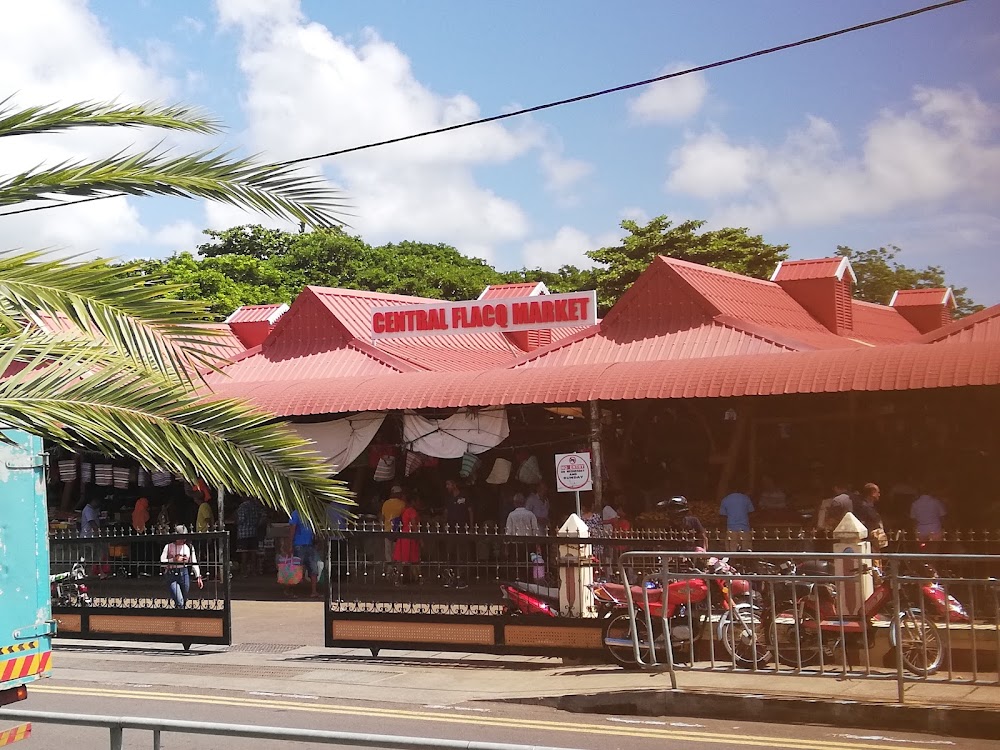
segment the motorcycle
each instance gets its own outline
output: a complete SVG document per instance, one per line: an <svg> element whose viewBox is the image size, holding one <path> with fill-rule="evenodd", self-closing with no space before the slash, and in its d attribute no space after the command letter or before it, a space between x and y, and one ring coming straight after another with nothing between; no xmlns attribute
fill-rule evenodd
<svg viewBox="0 0 1000 750"><path fill-rule="evenodd" d="M50 575L50 594L53 605L58 606L75 607L80 606L87 607L92 606L92 602L87 585L79 582L86 578L85 568L82 561L73 565L70 571L58 574Z"/></svg>
<svg viewBox="0 0 1000 750"><path fill-rule="evenodd" d="M605 603L613 610L604 631L604 643L613 659L624 667L636 666L632 619L629 614L627 597L631 597L635 611L635 626L642 662L649 663L656 647L665 647L666 639L661 625L666 618L671 646L675 653L686 650L692 655L694 645L704 637L712 614L712 605L720 605L723 611L719 634L726 648L738 649L743 642L753 642L755 636L746 633L756 624L760 627L761 619L750 599L752 591L748 580L739 578L719 578L707 579L694 577L667 583L666 589L651 582L645 587L631 586L627 592L624 586L610 583L603 586L608 599ZM714 575L734 576L739 574L726 560L713 557L708 560L706 571ZM651 639L648 632L647 610L654 632ZM719 595L710 597L710 588L717 591Z"/></svg>
<svg viewBox="0 0 1000 750"><path fill-rule="evenodd" d="M928 676L938 671L944 659L944 650L938 630L933 621L911 602L911 597L905 586L900 589L900 608L898 613L893 612L893 589L876 568L876 584L872 593L853 614L839 615L836 585L819 582L795 584L794 589L804 591L791 608L775 617L772 626L772 644L781 663L797 667L836 661L841 648L851 645L858 647L873 644L879 623L889 623L890 641L894 647L901 641L902 662L906 669L919 676Z"/></svg>

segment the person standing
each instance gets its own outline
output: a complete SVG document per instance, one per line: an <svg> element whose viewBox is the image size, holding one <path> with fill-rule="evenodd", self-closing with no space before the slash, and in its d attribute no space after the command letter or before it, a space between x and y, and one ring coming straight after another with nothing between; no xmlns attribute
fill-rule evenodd
<svg viewBox="0 0 1000 750"><path fill-rule="evenodd" d="M474 523L474 515L470 504L457 480L449 479L445 485L447 495L446 502L446 521L453 534L460 535L466 535ZM458 538L454 543L456 569L456 588L467 588L467 569L472 559L471 544L463 538Z"/></svg>
<svg viewBox="0 0 1000 750"><path fill-rule="evenodd" d="M201 533L211 532L215 525L215 513L208 498L203 494L199 493L197 501L199 504L196 520L196 532Z"/></svg>
<svg viewBox="0 0 1000 750"><path fill-rule="evenodd" d="M398 523L397 519L401 517L406 505L403 495L403 490L401 486L395 485L391 487L389 498L384 501L380 510L380 516L384 532L389 533L393 531L393 526ZM393 562L394 540L387 535L384 541L384 558L387 564Z"/></svg>
<svg viewBox="0 0 1000 750"><path fill-rule="evenodd" d="M186 608L192 572L199 590L203 588L203 582L194 548L187 541L187 528L182 525L178 525L175 530L175 541L166 544L161 553L160 560L166 567L165 574L170 595L176 608Z"/></svg>
<svg viewBox="0 0 1000 750"><path fill-rule="evenodd" d="M548 494L548 486L543 482L539 482L535 487L534 492L530 493L526 499L525 508L535 516L537 522L539 534L543 536L547 535L550 515L550 500Z"/></svg>
<svg viewBox="0 0 1000 750"><path fill-rule="evenodd" d="M539 523L534 513L526 507L526 499L522 493L516 493L513 500L514 508L506 518L505 533L511 536L539 536Z"/></svg>
<svg viewBox="0 0 1000 750"><path fill-rule="evenodd" d="M833 487L833 496L825 499L821 502L817 518L817 529L822 531L831 532L840 524L846 514L853 511L853 504L846 485L842 483L835 483Z"/></svg>
<svg viewBox="0 0 1000 750"><path fill-rule="evenodd" d="M704 551L708 549L708 534L700 519L691 512L689 502L685 496L677 495L657 505L666 509L668 520L669 530L680 534L695 550L700 549Z"/></svg>
<svg viewBox="0 0 1000 750"><path fill-rule="evenodd" d="M863 486L860 501L854 505L853 513L857 518L868 530L868 538L874 551L884 549L888 544L881 517L876 507L881 495L879 486L873 483L868 483Z"/></svg>
<svg viewBox="0 0 1000 750"><path fill-rule="evenodd" d="M85 505L81 514L80 527L80 536L86 538L92 538L98 536L100 524L101 499L98 497L94 497Z"/></svg>
<svg viewBox="0 0 1000 750"><path fill-rule="evenodd" d="M290 529L290 536L294 556L299 559L302 566L304 575L309 579L311 587L310 595L314 598L320 596L317 589L318 569L318 561L314 544L314 533L311 527L305 524L297 510L292 513L289 521Z"/></svg>
<svg viewBox="0 0 1000 750"><path fill-rule="evenodd" d="M722 499L719 512L726 518L727 536L726 547L727 551L751 550L751 536L750 515L755 509L750 497L745 492L732 492Z"/></svg>
<svg viewBox="0 0 1000 750"><path fill-rule="evenodd" d="M265 515L263 505L255 498L247 497L241 502L236 511L237 533L237 547L242 572L245 577L254 574L261 575L261 561L258 554L260 543L260 528L264 520Z"/></svg>
<svg viewBox="0 0 1000 750"><path fill-rule="evenodd" d="M944 505L935 495L925 492L914 500L910 509L910 517L913 522L918 541L929 543L927 549L931 552L932 544L935 552L938 544L943 538L943 518L948 514Z"/></svg>
<svg viewBox="0 0 1000 750"><path fill-rule="evenodd" d="M420 561L420 544L417 538L406 537L396 539L392 558L395 563L402 566L401 575L403 581L417 582L419 577L418 568ZM399 518L399 532L404 533L416 533L419 529L420 517L410 494L404 492L403 496L404 504L404 509Z"/></svg>

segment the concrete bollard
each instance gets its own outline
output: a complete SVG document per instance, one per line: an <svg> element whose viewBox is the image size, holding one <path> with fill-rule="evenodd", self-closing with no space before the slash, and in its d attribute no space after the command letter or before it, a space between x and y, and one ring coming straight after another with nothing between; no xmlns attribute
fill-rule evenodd
<svg viewBox="0 0 1000 750"><path fill-rule="evenodd" d="M854 576L854 581L844 581L838 584L838 607L841 615L851 615L857 613L866 599L874 592L874 580L871 568L872 557L860 561L841 559L835 560L834 571L837 576ZM831 534L834 539L833 552L871 554L871 544L865 540L869 530L849 511ZM859 573L859 565L864 565L867 569Z"/></svg>
<svg viewBox="0 0 1000 750"><path fill-rule="evenodd" d="M589 541L580 541L573 543L560 543L559 548L560 598L560 614L564 616L579 617L597 617L597 612L593 591L590 586L593 582L593 567L591 562L592 548ZM589 539L589 530L585 522L574 512L558 530L557 535L560 537Z"/></svg>

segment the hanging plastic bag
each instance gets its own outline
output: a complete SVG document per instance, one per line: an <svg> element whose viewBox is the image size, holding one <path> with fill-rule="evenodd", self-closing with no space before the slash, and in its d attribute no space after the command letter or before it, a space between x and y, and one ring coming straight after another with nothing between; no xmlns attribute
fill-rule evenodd
<svg viewBox="0 0 1000 750"><path fill-rule="evenodd" d="M381 482L385 481L389 481L395 478L396 470L396 456L387 454L380 457L375 469L373 477L375 481Z"/></svg>

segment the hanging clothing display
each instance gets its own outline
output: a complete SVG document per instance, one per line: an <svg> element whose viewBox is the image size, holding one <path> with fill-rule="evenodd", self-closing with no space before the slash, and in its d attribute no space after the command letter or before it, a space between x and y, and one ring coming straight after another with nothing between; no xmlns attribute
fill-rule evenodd
<svg viewBox="0 0 1000 750"><path fill-rule="evenodd" d="M497 458L489 475L485 481L489 484L493 484L497 485L504 484L509 480L512 465L510 460L503 458Z"/></svg>
<svg viewBox="0 0 1000 750"><path fill-rule="evenodd" d="M403 417L403 440L410 449L438 458L460 458L467 453L480 454L498 445L509 436L509 427L506 410L502 407L477 410L461 410L447 418L438 420L426 418L414 413L406 413Z"/></svg>
<svg viewBox="0 0 1000 750"><path fill-rule="evenodd" d="M369 446L385 419L386 412L363 412L346 418L321 422L294 423L290 426L302 437L313 442L313 449L320 453L336 473L347 467ZM395 474L394 462L391 470Z"/></svg>

